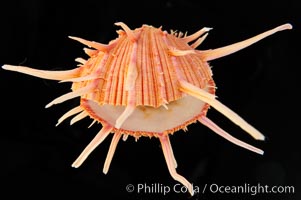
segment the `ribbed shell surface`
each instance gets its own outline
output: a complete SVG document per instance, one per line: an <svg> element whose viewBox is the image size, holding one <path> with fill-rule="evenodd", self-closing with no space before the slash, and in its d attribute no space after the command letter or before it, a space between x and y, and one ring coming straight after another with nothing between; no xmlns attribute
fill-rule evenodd
<svg viewBox="0 0 301 200"><path fill-rule="evenodd" d="M135 106L140 105L158 107L164 104L177 100L183 96L182 92L179 89L179 80L184 80L198 87L203 88L214 86L212 78L211 70L207 62L202 61L198 52L181 55L177 55L173 52L178 50L182 51L191 50L195 50L187 44L184 39L173 34L169 34L159 28L155 28L151 26L145 25L140 28L134 30L135 40L128 37L125 31L118 30L119 37L109 43L106 50L95 50L89 49L85 51L90 57L85 64L81 67L80 76L97 75L96 79L89 80L84 82L74 83L71 89L76 90L87 85L93 85L94 91L82 96L82 98L92 100L101 104L120 105L124 106L128 105L128 91L126 87L127 76L131 59L135 58L135 67L137 72L137 76L134 81L135 99ZM214 94L214 89L209 91Z"/></svg>

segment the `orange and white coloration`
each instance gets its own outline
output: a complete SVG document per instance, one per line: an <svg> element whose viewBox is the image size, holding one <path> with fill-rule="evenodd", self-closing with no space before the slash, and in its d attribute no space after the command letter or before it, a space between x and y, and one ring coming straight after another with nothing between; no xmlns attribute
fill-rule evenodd
<svg viewBox="0 0 301 200"><path fill-rule="evenodd" d="M292 28L291 24L285 24L238 43L211 50L196 50L206 37L210 28L204 28L189 36L174 32L169 33L158 28L146 25L133 30L123 23L115 23L124 30L117 31L119 37L107 45L85 40L77 37L69 37L91 47L83 49L89 57L87 60L80 58L75 59L80 63L78 68L66 71L51 71L39 70L21 66L3 65L3 69L19 72L42 78L67 82L72 82L72 91L51 101L46 108L76 97L81 97L80 105L69 111L60 118L57 125L67 118L77 114L71 121L72 124L88 116L104 126L71 166L79 167L89 155L110 133L114 134L102 172L107 173L118 142L122 135L124 140L130 135L137 139L141 136L157 137L160 141L169 171L172 177L188 188L189 192L193 195L192 184L176 172L177 164L169 139L169 135L180 129L185 129L190 124L198 121L208 127L216 133L233 143L256 153L263 155L263 151L233 137L205 116L210 105L244 130L257 140L264 140L264 136L257 130L223 104L216 100L215 91L215 84L212 78L212 73L208 61L216 59L231 54L252 44L276 32Z"/></svg>

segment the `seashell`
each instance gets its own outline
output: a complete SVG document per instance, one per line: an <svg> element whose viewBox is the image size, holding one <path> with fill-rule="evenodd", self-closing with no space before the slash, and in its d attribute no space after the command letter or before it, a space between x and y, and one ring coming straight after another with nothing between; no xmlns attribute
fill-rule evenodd
<svg viewBox="0 0 301 200"><path fill-rule="evenodd" d="M248 46L276 32L292 28L291 24L285 24L238 43L211 50L196 50L206 37L210 28L204 28L189 36L174 32L169 33L161 29L146 25L132 31L125 23L120 22L115 24L121 26L122 30L117 31L119 37L106 45L76 37L69 37L88 46L84 51L90 57L86 60L80 57L75 60L79 63L79 67L72 70L62 71L53 71L39 70L21 66L3 65L3 69L19 72L42 78L67 82L72 82L72 91L57 98L47 104L46 108L73 98L80 97L80 105L65 113L58 121L57 125L66 119L75 115L71 121L72 124L88 116L104 126L71 166L79 167L89 155L110 133L114 134L102 172L107 173L118 142L122 135L124 140L130 135L137 139L141 136L155 137L159 138L169 171L172 177L187 187L192 196L194 191L190 182L176 172L177 165L168 136L181 129L186 130L187 125L198 121L229 141L237 145L262 155L263 151L233 137L208 118L206 114L210 105L248 133L257 140L264 140L264 135L257 130L235 113L216 99L215 92L215 84L212 78L212 73L208 61L216 59L231 54Z"/></svg>

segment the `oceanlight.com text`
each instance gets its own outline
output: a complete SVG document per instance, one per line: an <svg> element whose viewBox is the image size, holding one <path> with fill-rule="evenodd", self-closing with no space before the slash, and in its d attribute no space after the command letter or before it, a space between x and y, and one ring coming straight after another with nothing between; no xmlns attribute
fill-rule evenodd
<svg viewBox="0 0 301 200"><path fill-rule="evenodd" d="M217 194L247 194L253 196L259 194L295 194L295 187L290 185L276 185L272 186L264 184L250 184L246 183L239 185L223 185L215 183L210 184L204 184L203 186L193 185L193 190L195 194L198 193L206 194L204 193ZM126 191L130 193L135 192L139 194L160 194L165 195L172 192L175 193L187 193L188 189L184 186L182 184L178 183L174 185L166 185L159 183L139 183L137 184L128 184L126 187Z"/></svg>

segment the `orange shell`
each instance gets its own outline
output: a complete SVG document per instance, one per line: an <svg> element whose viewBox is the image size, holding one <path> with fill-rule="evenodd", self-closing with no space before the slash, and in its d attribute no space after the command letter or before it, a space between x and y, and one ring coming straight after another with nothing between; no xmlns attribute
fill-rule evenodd
<svg viewBox="0 0 301 200"><path fill-rule="evenodd" d="M165 31L146 25L133 31L129 31L125 25L120 23L128 33L122 30L118 31L119 37L110 43L105 48L89 51L90 59L79 68L78 77L93 77L92 79L84 82L74 82L71 89L75 91L87 86L93 85L92 91L81 96L81 105L89 115L98 121L105 123L114 124L118 116L122 114L123 110L116 111L116 106L124 106L132 105L137 107L132 116L139 115L139 119L135 118L131 124L131 116L121 126L122 132L138 137L141 135L150 136L157 136L158 133L171 133L184 128L189 124L196 121L201 115L205 115L209 106L197 100L199 109L195 110L193 106L187 107L190 112L176 123L164 122L170 114L177 116L175 102L187 95L180 90L179 80L184 80L214 95L215 89L209 64L201 59L201 55L187 44L188 37L181 38L174 34L169 34ZM113 116L104 117L108 111L95 111L96 103L100 106L106 105L116 112L120 112L112 119L108 119ZM161 122L165 124L164 129L160 129L157 123L159 118ZM134 129L133 124L148 123ZM160 109L160 117L155 113L156 109ZM82 39L74 38L84 43ZM120 128L116 127L114 131Z"/></svg>
<svg viewBox="0 0 301 200"><path fill-rule="evenodd" d="M169 171L172 177L187 187L192 196L194 192L192 185L182 176L176 172L177 164L171 146L168 135L179 129L186 129L187 125L197 120L224 138L235 144L257 153L263 154L262 150L236 139L205 116L210 105L224 115L256 139L264 141L264 136L235 113L216 99L215 95L215 86L210 68L207 62L233 53L250 45L276 32L292 28L291 24L285 24L238 43L216 49L203 51L195 50L206 37L210 28L204 28L189 36L174 32L170 34L160 28L144 25L140 28L132 30L123 23L115 23L124 29L118 31L119 37L106 45L74 37L70 37L94 49L84 49L90 58L86 60L81 58L75 59L82 64L78 68L66 71L52 71L38 70L21 66L5 65L1 68L49 79L73 82L72 91L50 102L46 107L77 97L81 97L80 106L74 108L66 113L58 120L58 124L70 116L77 114L71 121L72 124L88 116L101 123L103 127L100 131L72 165L74 167L79 167L89 155L111 132L115 132L102 172L107 173L118 142L122 135L125 141L129 134L137 138L141 136L155 136L159 138ZM189 43L195 40L194 44Z"/></svg>
<svg viewBox="0 0 301 200"><path fill-rule="evenodd" d="M182 98L185 94L179 90L179 79L182 79L200 88L214 87L211 70L207 62L203 61L194 49L188 45L184 38L180 38L173 34L169 34L165 31L150 26L144 25L140 28L136 29L132 32L134 39L128 37L124 31L118 31L119 37L110 43L105 50L95 50L90 59L80 67L80 77L84 77L93 74L97 79L88 81L83 83L74 83L71 89L76 90L88 84L92 84L96 91L82 96L82 98L92 100L100 104L120 105L124 106L128 105L129 87L134 87L135 95L133 99L135 102L135 106L146 106L157 107ZM177 55L181 51L186 55ZM211 89L211 93L214 93L214 89Z"/></svg>

